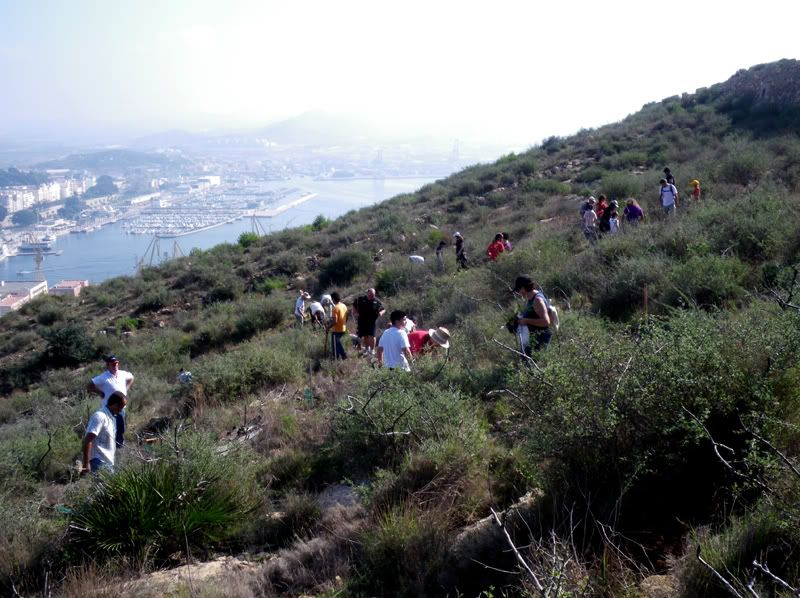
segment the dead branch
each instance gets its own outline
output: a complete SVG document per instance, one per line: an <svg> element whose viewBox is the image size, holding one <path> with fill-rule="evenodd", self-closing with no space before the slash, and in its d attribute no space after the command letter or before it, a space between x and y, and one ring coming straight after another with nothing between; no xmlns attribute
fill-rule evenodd
<svg viewBox="0 0 800 598"><path fill-rule="evenodd" d="M506 393L510 395L523 405L530 413L535 415L536 413L521 397L509 389L498 389L487 392L487 396L492 396L497 394Z"/></svg>
<svg viewBox="0 0 800 598"><path fill-rule="evenodd" d="M782 586L785 589L790 592L795 596L800 596L800 589L795 588L779 577L770 571L767 565L754 560L753 563L753 567L760 570L775 582Z"/></svg>
<svg viewBox="0 0 800 598"><path fill-rule="evenodd" d="M51 443L52 445L52 432L48 430L48 438L47 449L41 457L33 470L38 471L42 463L49 453L51 452L52 448Z"/></svg>
<svg viewBox="0 0 800 598"><path fill-rule="evenodd" d="M701 553L701 547L697 546L696 557L700 563L710 570L715 577L735 596L739 598L744 598L725 577L720 574L715 568L702 558Z"/></svg>
<svg viewBox="0 0 800 598"><path fill-rule="evenodd" d="M727 468L736 476L749 482L753 482L769 494L773 493L772 489L760 480L746 475L737 470L730 462L723 457L720 451L720 447L732 453L735 452L731 448L723 444L716 442L707 428L693 413L684 406L681 408L693 418L703 429L712 444L713 449L718 458L723 464Z"/></svg>
<svg viewBox="0 0 800 598"><path fill-rule="evenodd" d="M800 469L781 451L765 438L760 435L746 426L743 421L739 418L740 423L744 429L763 444L768 447L768 449L780 458L799 479L800 477Z"/></svg>
<svg viewBox="0 0 800 598"><path fill-rule="evenodd" d="M524 353L517 350L501 342L494 338L490 339L498 345L507 350L521 357L526 360L528 364L533 366L540 375L541 377L541 382L550 387L553 388L553 385L551 383L544 379L544 373L543 371L533 358Z"/></svg>
<svg viewBox="0 0 800 598"><path fill-rule="evenodd" d="M509 546L515 555L518 562L528 574L538 592L543 598L547 598L547 592L532 569L522 556L514 544L510 535L494 509L490 508L493 517L498 526L502 529L504 535Z"/></svg>

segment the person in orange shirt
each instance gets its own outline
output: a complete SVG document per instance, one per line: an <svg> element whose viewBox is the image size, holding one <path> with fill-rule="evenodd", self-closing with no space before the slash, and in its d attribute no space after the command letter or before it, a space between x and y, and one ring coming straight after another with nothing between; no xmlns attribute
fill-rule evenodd
<svg viewBox="0 0 800 598"><path fill-rule="evenodd" d="M487 249L487 255L490 261L495 262L499 254L504 252L505 250L502 233L497 233L494 238L494 239L489 245Z"/></svg>
<svg viewBox="0 0 800 598"><path fill-rule="evenodd" d="M347 359L347 355L341 342L341 338L347 333L346 323L347 319L347 307L342 301L338 292L332 292L331 297L333 302L332 315L332 320L328 323L327 328L331 333L331 348L334 359Z"/></svg>

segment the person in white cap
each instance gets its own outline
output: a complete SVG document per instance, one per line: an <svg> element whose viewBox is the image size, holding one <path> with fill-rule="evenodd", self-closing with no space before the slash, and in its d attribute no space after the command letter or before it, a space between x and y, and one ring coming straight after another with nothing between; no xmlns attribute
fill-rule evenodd
<svg viewBox="0 0 800 598"><path fill-rule="evenodd" d="M439 327L435 329L421 330L417 330L408 334L408 338L410 346L410 351L413 356L427 353L439 347L448 350L450 346L450 334L448 329L443 327Z"/></svg>
<svg viewBox="0 0 800 598"><path fill-rule="evenodd" d="M303 325L305 318L305 301L311 299L311 295L305 291L301 290L295 304L295 306L293 314L297 321L299 326Z"/></svg>
<svg viewBox="0 0 800 598"><path fill-rule="evenodd" d="M319 327L324 327L325 323L325 312L322 303L318 301L313 301L308 304L308 309L310 314L312 327L321 326Z"/></svg>

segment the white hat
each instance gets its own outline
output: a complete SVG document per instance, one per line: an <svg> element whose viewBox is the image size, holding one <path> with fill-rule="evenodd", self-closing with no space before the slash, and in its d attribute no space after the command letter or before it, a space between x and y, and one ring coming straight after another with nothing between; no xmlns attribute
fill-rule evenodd
<svg viewBox="0 0 800 598"><path fill-rule="evenodd" d="M429 329L428 333L431 340L439 345L445 349L448 349L450 345L449 341L450 335L449 330L443 327L440 327L436 329Z"/></svg>
<svg viewBox="0 0 800 598"><path fill-rule="evenodd" d="M461 237L462 236L460 232L456 232L453 234L453 238Z"/></svg>

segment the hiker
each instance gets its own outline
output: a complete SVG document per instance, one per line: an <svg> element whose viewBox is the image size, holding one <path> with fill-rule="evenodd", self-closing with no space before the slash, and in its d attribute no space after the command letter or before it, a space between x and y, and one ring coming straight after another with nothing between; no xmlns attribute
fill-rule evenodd
<svg viewBox="0 0 800 598"><path fill-rule="evenodd" d="M597 223L598 219L594 208L596 201L592 196L588 201L589 208L583 213L582 222L583 231L585 236L590 243L591 244L595 244L597 240Z"/></svg>
<svg viewBox="0 0 800 598"><path fill-rule="evenodd" d="M134 381L134 377L130 372L119 369L120 362L116 355L111 354L104 358L107 370L92 379L87 385L87 391L102 397L101 406L106 407L109 398L115 391L122 392L127 398ZM126 413L124 408L115 416L116 422L116 443L118 447L123 446L124 442L125 421Z"/></svg>
<svg viewBox="0 0 800 598"><path fill-rule="evenodd" d="M587 201L582 204L581 203L580 212L581 221L582 223L585 212L592 208L594 203L596 203L596 199L594 196L590 196Z"/></svg>
<svg viewBox="0 0 800 598"><path fill-rule="evenodd" d="M109 396L106 403L93 413L89 419L83 439L82 448L82 473L86 472L97 473L101 470L113 471L117 445L116 439L118 430L116 422L126 405L126 395L119 391L114 391Z"/></svg>
<svg viewBox="0 0 800 598"><path fill-rule="evenodd" d="M422 256L418 255L410 255L409 258L409 262L413 263L414 264L424 264L426 259Z"/></svg>
<svg viewBox="0 0 800 598"><path fill-rule="evenodd" d="M694 179L689 182L693 187L691 195L694 202L700 200L701 192L700 183L698 179Z"/></svg>
<svg viewBox="0 0 800 598"><path fill-rule="evenodd" d="M407 334L410 347L410 352L412 356L429 353L439 347L441 347L447 351L450 345L449 340L450 336L449 329L440 326L439 328L426 330L417 330Z"/></svg>
<svg viewBox="0 0 800 598"><path fill-rule="evenodd" d="M342 301L338 292L334 292L330 294L333 303L331 320L328 323L326 329L331 332L331 343L332 355L334 359L347 359L347 355L341 342L341 338L347 333L346 323L348 314L346 305Z"/></svg>
<svg viewBox="0 0 800 598"><path fill-rule="evenodd" d="M550 306L549 301L543 292L537 288L531 277L525 275L521 275L516 278L514 286L514 292L522 291L522 295L527 299L527 304L516 320L518 326L527 326L529 335L528 343L523 349L525 354L530 357L533 351L537 351L547 346L552 338L550 327L553 322L550 317Z"/></svg>
<svg viewBox="0 0 800 598"><path fill-rule="evenodd" d="M376 355L378 364L383 365L390 369L401 369L406 371L410 371L410 363L412 358L408 336L405 331L406 313L400 310L396 310L390 313L391 326L382 334L379 341Z"/></svg>
<svg viewBox="0 0 800 598"><path fill-rule="evenodd" d="M504 247L506 252L512 252L513 250L513 246L510 240L509 234L507 232L503 232L502 235Z"/></svg>
<svg viewBox="0 0 800 598"><path fill-rule="evenodd" d="M615 229L613 232L617 232L619 223L617 216L618 201L612 200L603 211L602 216L598 216L598 221L597 226L600 233L612 233L612 219L614 220Z"/></svg>
<svg viewBox="0 0 800 598"><path fill-rule="evenodd" d="M494 238L494 240L488 245L486 253L489 261L494 262L496 261L499 254L505 252L505 246L504 248L502 233L497 233Z"/></svg>
<svg viewBox="0 0 800 598"><path fill-rule="evenodd" d="M177 380L179 384L187 385L192 383L193 379L192 372L188 371L183 368L182 367L177 375Z"/></svg>
<svg viewBox="0 0 800 598"><path fill-rule="evenodd" d="M311 323L313 328L320 327L324 327L325 323L325 311L321 302L317 301L313 301L308 304L308 308L310 316Z"/></svg>
<svg viewBox="0 0 800 598"><path fill-rule="evenodd" d="M674 184L668 183L667 180L662 178L660 181L660 199L663 211L667 216L675 213L678 200L678 192Z"/></svg>
<svg viewBox="0 0 800 598"><path fill-rule="evenodd" d="M443 254L445 248L447 244L445 240L441 240L435 249L435 253L437 265L437 271L441 273L445 271L444 259Z"/></svg>
<svg viewBox="0 0 800 598"><path fill-rule="evenodd" d="M376 298L375 288L369 288L364 295L357 297L353 304L353 314L357 322L357 329L356 333L362 340L362 344L364 348L364 354L370 354L374 353L376 324L378 318L385 313L385 308L381 301Z"/></svg>
<svg viewBox="0 0 800 598"><path fill-rule="evenodd" d="M328 321L332 318L332 312L333 302L332 298L330 294L322 294L320 301L325 311L325 316Z"/></svg>
<svg viewBox="0 0 800 598"><path fill-rule="evenodd" d="M607 203L607 199L605 194L600 194L594 209L598 219L602 218L608 205Z"/></svg>
<svg viewBox="0 0 800 598"><path fill-rule="evenodd" d="M665 176L664 177L666 183L674 186L675 184L675 180L673 174L672 174L670 169L665 167L663 171Z"/></svg>
<svg viewBox="0 0 800 598"><path fill-rule="evenodd" d="M464 269L468 269L467 259L465 253L464 243L464 239L460 232L455 232L453 236L455 240L455 252L456 256L457 266Z"/></svg>
<svg viewBox="0 0 800 598"><path fill-rule="evenodd" d="M642 222L644 218L643 211L636 199L632 198L628 198L626 201L626 206L623 211L623 219L626 226L628 225L635 226Z"/></svg>
<svg viewBox="0 0 800 598"><path fill-rule="evenodd" d="M311 299L311 295L305 291L301 290L295 304L295 306L293 314L297 321L299 326L302 327L305 319L305 301Z"/></svg>
<svg viewBox="0 0 800 598"><path fill-rule="evenodd" d="M609 214L608 220L607 220L609 228L608 232L612 235L617 234L620 230L620 223L619 219L618 210L619 205L617 200L612 200L607 211Z"/></svg>

